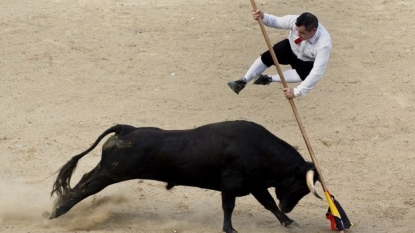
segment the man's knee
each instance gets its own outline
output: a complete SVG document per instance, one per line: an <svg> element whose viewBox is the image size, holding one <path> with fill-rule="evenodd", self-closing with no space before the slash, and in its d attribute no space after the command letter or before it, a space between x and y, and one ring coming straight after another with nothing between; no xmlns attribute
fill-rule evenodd
<svg viewBox="0 0 415 233"><path fill-rule="evenodd" d="M272 66L273 64L274 66L274 63L270 52L268 51L264 52L261 56L261 59L262 63L268 67Z"/></svg>

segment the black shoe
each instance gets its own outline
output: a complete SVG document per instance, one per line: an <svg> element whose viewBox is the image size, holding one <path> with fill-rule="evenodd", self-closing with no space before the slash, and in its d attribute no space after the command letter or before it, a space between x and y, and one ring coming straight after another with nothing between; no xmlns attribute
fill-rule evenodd
<svg viewBox="0 0 415 233"><path fill-rule="evenodd" d="M256 74L254 77L254 84L261 85L268 85L272 82L272 78L269 76L260 74Z"/></svg>
<svg viewBox="0 0 415 233"><path fill-rule="evenodd" d="M227 83L230 88L237 94L239 94L240 91L245 87L246 83L246 82L242 80L238 80L236 81L231 81Z"/></svg>

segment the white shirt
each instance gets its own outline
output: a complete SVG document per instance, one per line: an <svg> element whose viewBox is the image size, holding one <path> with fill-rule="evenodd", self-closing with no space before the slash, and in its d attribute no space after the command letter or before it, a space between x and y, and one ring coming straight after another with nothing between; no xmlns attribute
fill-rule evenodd
<svg viewBox="0 0 415 233"><path fill-rule="evenodd" d="M288 15L280 17L268 14L264 14L263 22L266 26L281 29L285 29L290 30L288 37L292 51L296 55L298 59L305 61L314 61L313 67L306 79L299 84L294 90L294 96L303 96L313 89L324 74L329 58L330 51L332 47L331 37L327 30L319 23L316 33L312 38L303 41L299 44L295 44L294 40L295 40L299 37L295 22L299 15Z"/></svg>

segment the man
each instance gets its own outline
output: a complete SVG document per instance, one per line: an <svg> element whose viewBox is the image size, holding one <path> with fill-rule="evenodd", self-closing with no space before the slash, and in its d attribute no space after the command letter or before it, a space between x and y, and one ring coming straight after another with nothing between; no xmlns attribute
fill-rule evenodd
<svg viewBox="0 0 415 233"><path fill-rule="evenodd" d="M309 91L313 89L324 74L329 58L329 54L332 46L330 34L318 21L317 17L312 14L307 12L300 15L288 15L280 17L264 13L260 10L253 11L253 19L258 20L260 16L265 26L289 30L288 38L277 43L273 47L279 64L289 65L293 68L282 72L287 83L301 82L296 88L284 88L284 95L288 100L300 96L305 96ZM278 82L282 81L278 75L267 76L262 74L265 70L274 64L270 51L266 51L259 57L254 62L248 70L244 77L239 80L228 82L229 87L237 94L244 88L249 81L255 78L254 84L266 85L274 81Z"/></svg>

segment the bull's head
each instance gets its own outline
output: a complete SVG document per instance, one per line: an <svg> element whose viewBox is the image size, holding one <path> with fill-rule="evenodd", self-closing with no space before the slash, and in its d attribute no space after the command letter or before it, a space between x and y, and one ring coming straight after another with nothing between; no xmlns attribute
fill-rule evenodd
<svg viewBox="0 0 415 233"><path fill-rule="evenodd" d="M280 210L284 213L290 213L293 209L302 198L310 192L318 198L322 199L318 194L316 190L315 183L318 179L318 176L313 169L309 169L303 174L301 178L287 184L288 185L282 189L284 190L279 190L276 187L276 194L279 201L279 206Z"/></svg>

